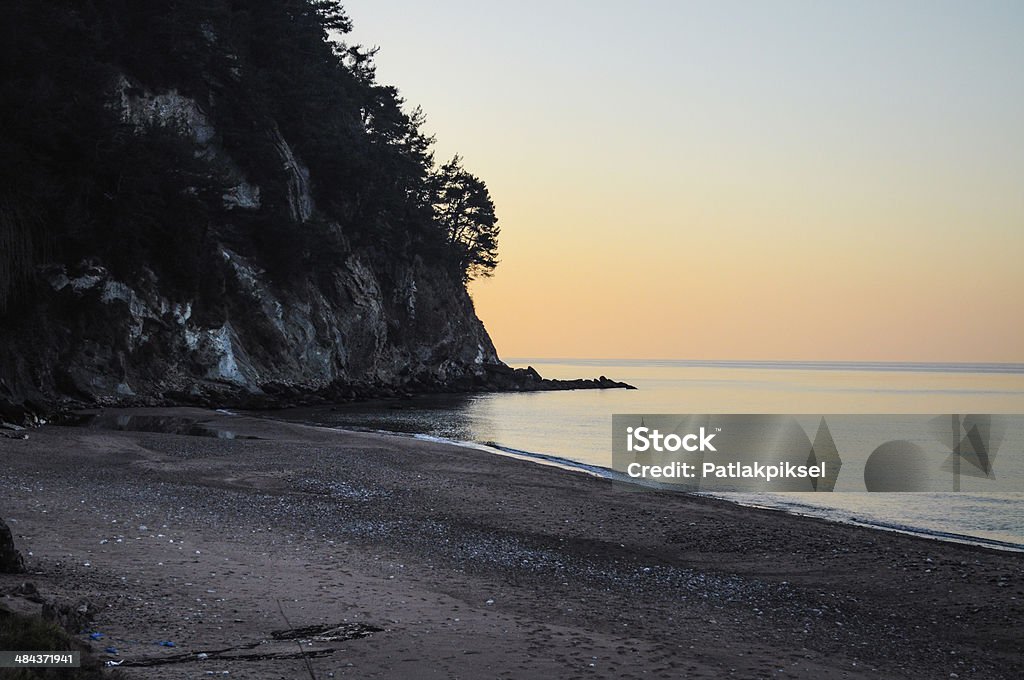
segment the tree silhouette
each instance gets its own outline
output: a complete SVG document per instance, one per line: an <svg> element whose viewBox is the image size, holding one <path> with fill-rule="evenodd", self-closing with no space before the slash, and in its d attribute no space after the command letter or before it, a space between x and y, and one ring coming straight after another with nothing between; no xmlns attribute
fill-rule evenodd
<svg viewBox="0 0 1024 680"><path fill-rule="evenodd" d="M490 277L498 263L497 254L499 231L494 205L485 183L480 179L463 168L461 156L456 155L433 173L430 179L430 198L436 221L444 233L463 281L469 281L479 276Z"/></svg>
<svg viewBox="0 0 1024 680"><path fill-rule="evenodd" d="M351 25L341 0L176 0L167 4L126 0L12 2L0 30L0 212L0 321L31 302L39 265L52 264L74 267L86 261L104 266L126 284L152 272L175 301L192 300L203 285L204 257L217 254L214 242L227 239L280 280L306 273L313 264L326 278L356 248L389 258L419 257L455 269L463 281L490 275L497 263L497 219L485 183L463 169L459 156L438 169L422 111L408 106L396 87L378 82L373 59L377 49L344 42ZM195 102L216 132L211 144L201 149L183 131L123 119L119 96L137 102L172 91ZM290 177L281 162L280 137L309 172L308 189L317 209L311 219L295 224L288 199ZM260 190L259 206L235 211L224 204L224 193L242 179Z"/></svg>

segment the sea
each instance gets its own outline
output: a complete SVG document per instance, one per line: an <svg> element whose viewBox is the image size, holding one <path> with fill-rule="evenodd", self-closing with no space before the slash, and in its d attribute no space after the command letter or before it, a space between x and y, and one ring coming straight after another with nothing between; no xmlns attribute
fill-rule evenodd
<svg viewBox="0 0 1024 680"><path fill-rule="evenodd" d="M1019 445L1024 436L1024 364L977 364L737 361L536 359L521 358L506 360L511 367L534 367L543 377L567 379L604 376L635 385L636 391L623 389L429 396L410 399L289 410L272 414L279 418L337 428L388 432L468 446L492 455L509 455L595 475L616 476L612 469L612 414L985 414L1021 416L1004 419L1012 428L993 463L1000 483L973 480L958 492L940 490L912 493L835 492L831 493L711 493L732 502L938 539L984 545L1005 550L1024 551L1024 454ZM847 455L842 475L863 474L864 459ZM841 433L834 433L840 450L845 449Z"/></svg>

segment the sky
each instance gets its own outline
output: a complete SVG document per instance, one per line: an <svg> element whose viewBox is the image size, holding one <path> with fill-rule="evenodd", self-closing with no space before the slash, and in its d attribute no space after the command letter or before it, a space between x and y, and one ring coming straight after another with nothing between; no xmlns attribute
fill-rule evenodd
<svg viewBox="0 0 1024 680"><path fill-rule="evenodd" d="M378 81L397 86L409 105L423 107L439 163L456 153L489 187L500 221L500 264L492 277L470 285L476 308L502 357L1024 362L1024 39L1024 4L1017 2L786 2L585 2L581 1L349 0L344 4L356 27L347 42L381 47L376 59Z"/></svg>

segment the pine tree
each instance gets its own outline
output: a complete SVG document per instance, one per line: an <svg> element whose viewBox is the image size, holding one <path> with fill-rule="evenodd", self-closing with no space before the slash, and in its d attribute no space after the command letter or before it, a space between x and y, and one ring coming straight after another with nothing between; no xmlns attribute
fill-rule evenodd
<svg viewBox="0 0 1024 680"><path fill-rule="evenodd" d="M456 156L440 167L431 177L430 188L431 201L436 220L445 235L458 269L464 281L491 276L498 263L497 255L499 228L493 203L486 185L481 179L465 170L460 156Z"/></svg>

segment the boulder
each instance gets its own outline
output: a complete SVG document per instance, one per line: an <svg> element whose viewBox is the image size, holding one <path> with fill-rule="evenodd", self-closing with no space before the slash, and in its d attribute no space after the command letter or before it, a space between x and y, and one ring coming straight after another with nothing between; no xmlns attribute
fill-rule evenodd
<svg viewBox="0 0 1024 680"><path fill-rule="evenodd" d="M15 549L12 534L7 524L0 520L0 573L23 573L25 570L23 558L19 552Z"/></svg>

